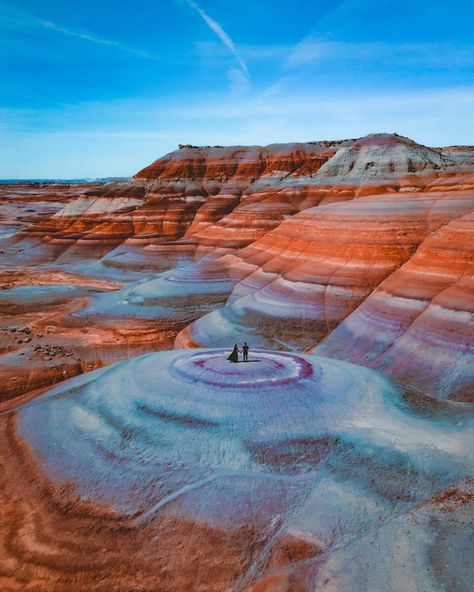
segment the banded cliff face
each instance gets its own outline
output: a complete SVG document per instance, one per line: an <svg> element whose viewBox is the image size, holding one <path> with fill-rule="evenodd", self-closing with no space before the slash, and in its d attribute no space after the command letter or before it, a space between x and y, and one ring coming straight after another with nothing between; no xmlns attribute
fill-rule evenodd
<svg viewBox="0 0 474 592"><path fill-rule="evenodd" d="M468 399L472 378L462 369L443 382L447 366L456 358L460 364L458 337L465 345L463 368L472 363L472 314L468 295L472 274L469 241L454 232L443 252L460 260L457 278L438 294L429 286L447 281L444 269L422 254L432 241L462 220L468 225L474 206L474 150L467 146L432 149L397 135L377 134L354 140L246 147L182 147L149 165L129 181L69 190L62 201L18 224L18 233L3 239L6 266L11 268L41 264L75 273L100 275L112 282L97 296L87 284L85 291L76 290L74 303L61 291L62 333L85 323L110 329L119 319L157 337L155 325L168 332L165 342L170 344L177 332L176 347L227 345L242 337L255 345L317 351L377 368L436 396ZM429 333L449 350L436 370L430 362L420 366L409 348L435 343L427 337ZM395 303L411 294L413 282L420 301L412 305L428 309L412 326L412 316ZM421 329L441 297L447 308L442 323L439 316L429 321L430 330ZM42 307L34 297L21 292L21 310L27 314ZM17 293L5 293L2 306L10 313L20 306ZM17 224L13 207L20 203L10 196L3 218ZM409 347L401 336L421 328ZM123 351L123 337L113 335L114 351ZM424 270L421 281L410 270L412 265ZM446 295L457 294L451 308ZM399 329L386 327L390 317ZM99 358L95 365L114 361ZM454 328L462 317L460 333ZM5 349L13 356L10 341Z"/></svg>
<svg viewBox="0 0 474 592"><path fill-rule="evenodd" d="M371 356L378 351L377 324L361 326L374 337L363 352L344 328L365 301L382 282L397 282L397 271L423 250L426 242L446 225L457 221L474 210L473 172L471 167L459 167L452 154L426 148L400 137L372 136L341 147L333 158L329 159L312 179L312 186L299 193L301 180L293 180L290 190L299 197L293 201L294 214L285 218L277 227L240 249L238 241L231 245L235 249L220 258L220 264L234 284L226 305L197 320L178 335L176 346L224 345L237 339L247 339L256 345L303 350L314 348L320 341L325 340L317 351L327 355L341 355L344 359L372 366ZM422 363L397 341L392 358L389 354L372 365L441 398L472 399L473 377L472 373L474 332L471 302L465 287L443 317L452 316L451 325L439 317L431 320L432 337L418 335L416 345L422 358L425 346L433 346L439 355L444 344L443 364L434 359ZM459 235L458 241L451 237L450 249L458 249L458 272L462 277L462 287L472 284L470 237ZM222 242L226 219L201 232L201 239L207 232ZM427 307L435 296L427 283L421 282L426 291L420 297ZM427 266L427 277L443 275L442 271ZM242 204L227 217L227 221L246 210ZM404 324L393 307L390 312L395 323ZM266 203L258 193L249 198L249 211L253 200ZM464 323L463 330L456 332L456 323ZM251 223L244 227L248 233L253 230ZM402 285L406 286L406 277L401 276ZM392 335L386 337L388 347Z"/></svg>
<svg viewBox="0 0 474 592"><path fill-rule="evenodd" d="M101 257L122 245L134 252L136 266L154 267L150 249L163 243L183 238L188 230L194 246L199 240L199 233L205 228L218 222L237 207L245 194L273 187L289 176L300 178L316 173L344 142L323 143L287 144L258 147L199 148L186 146L165 156L141 171L129 183L114 183L89 191L52 217L27 229L15 238L37 247L37 262L58 259L62 262ZM242 237L229 239L230 244L247 244L278 224L287 210L282 204L265 208L265 213L270 213L272 220L266 220L256 232L246 232L244 228L248 218L236 213L237 222L222 223L230 227L226 234L235 234L234 229L239 227ZM124 248L110 254L111 265L123 266L127 264ZM254 215L254 220L264 219ZM42 237L39 245L36 237ZM205 234L202 243L207 243ZM293 213L293 207L287 213Z"/></svg>
<svg viewBox="0 0 474 592"><path fill-rule="evenodd" d="M438 397L467 401L473 401L474 311L474 211L446 223L423 241L413 257L381 283L377 289L315 349L319 354L344 359L381 370L421 389L436 393Z"/></svg>
<svg viewBox="0 0 474 592"><path fill-rule="evenodd" d="M319 142L300 144L278 144L265 147L216 147L202 148L186 146L163 157L141 171L129 183L114 183L88 191L56 214L28 228L17 236L26 245L36 246L36 262L58 259L63 262L102 257L109 253L106 261L110 266L161 269L162 265L154 255L161 252L160 245L178 240L183 243L176 247L179 258L184 250L187 256L198 249L198 255L218 249L243 247L260 238L290 215L307 208L380 191L396 191L403 187L414 185L423 189L441 171L454 161L450 156L422 146L400 136L374 135L357 141ZM165 250L170 253L169 243Z"/></svg>
<svg viewBox="0 0 474 592"><path fill-rule="evenodd" d="M190 250L200 256L217 250L237 248L249 244L279 224L284 217L298 211L304 195L304 190L297 191L296 199L289 199L286 191L280 187L286 179L302 180L315 175L321 167L345 142L317 142L302 144L277 144L264 147L215 147L203 148L184 146L178 151L159 159L136 175L135 182L143 182L147 189L147 195L154 196L160 204L163 198L188 204L189 217L185 221L186 226L176 233L175 239L181 239L176 247L179 253L182 244L191 245ZM110 259L113 266L123 257L112 252ZM147 258L148 253L142 253L143 260Z"/></svg>
<svg viewBox="0 0 474 592"><path fill-rule="evenodd" d="M310 208L289 218L258 241L220 260L236 283L225 307L198 320L179 335L178 345L191 345L211 342L225 345L236 331L261 344L277 346L281 342L292 348L305 349L313 346L326 336L346 317L361 304L374 289L412 257L423 240L452 219L474 209L474 195L470 192L432 192L428 193L399 193L371 196L346 202Z"/></svg>

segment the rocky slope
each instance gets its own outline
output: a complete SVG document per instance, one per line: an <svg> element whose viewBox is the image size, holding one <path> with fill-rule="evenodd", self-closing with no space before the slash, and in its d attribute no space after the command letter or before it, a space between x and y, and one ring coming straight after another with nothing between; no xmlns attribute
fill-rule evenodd
<svg viewBox="0 0 474 592"><path fill-rule="evenodd" d="M124 243L134 250L138 265L154 259L148 250L165 242L185 237L194 245L216 248L245 246L275 227L287 216L311 206L347 199L382 187L392 191L408 183L424 184L426 179L418 179L415 173L433 172L455 162L449 157L399 136L373 135L358 141L322 142L254 147L202 148L186 146L160 159L138 173L131 183L116 183L91 191L42 224L27 230L26 237L44 236L40 257L49 260L54 256L62 261L101 257L111 251L110 265L123 265L124 249L115 254L112 249Z"/></svg>
<svg viewBox="0 0 474 592"><path fill-rule="evenodd" d="M316 143L312 144L276 145L264 147L199 148L186 146L162 158L138 173L133 181L128 183L114 183L98 189L92 189L44 223L26 230L21 244L37 245L30 238L38 235L44 237L43 244L38 248L37 261L60 257L62 261L100 257L130 238L133 245L145 248L182 237L200 210L194 229L215 222L235 207L244 193L251 187L255 190L277 184L288 175L300 176L314 173L333 155L340 143L336 142L329 145ZM143 259L147 259L147 253L144 249ZM282 218L277 218L274 225Z"/></svg>
<svg viewBox="0 0 474 592"><path fill-rule="evenodd" d="M246 147L181 147L140 171L132 181L78 188L75 196L65 192L63 202L44 212L40 200L29 222L18 222L17 207L22 200L9 193L3 216L19 226L16 233L2 241L5 288L13 288L32 280L31 265L41 266L40 284L51 271L66 274L68 285L83 285L84 289L62 292L56 318L58 339L46 344L33 333L31 346L71 347L64 333L84 344L82 329L100 326L104 341L97 365L137 352L133 336L134 327L151 348L170 343L179 330L176 347L227 345L237 339L247 339L255 346L308 351L321 347L322 352L375 367L434 396L470 400L472 377L466 369L472 364L472 314L469 289L472 279L470 236L467 231L450 233L444 252L460 261L452 278L443 266L423 255L435 239L459 223L466 229L474 208L474 149L470 147L427 148L399 135L375 134L356 140ZM37 294L23 290L17 303L17 292L5 292L0 303L0 313L19 312L18 324L4 323L4 362L15 375L22 354L34 362L30 350L20 351L8 336L15 327L51 326L53 304L44 301L43 312ZM433 317L430 342L446 346L440 365L416 361L402 335L420 328L436 308L440 297L446 305L443 320ZM387 296L417 293L418 308L427 310L413 326L406 320L414 318ZM398 332L376 324L371 307L381 299ZM30 376L27 370L11 389L11 393L27 392ZM131 325L125 342L116 329L124 323ZM91 280L105 280L103 287L90 291ZM69 367L65 359L67 372L75 373L85 365ZM420 281L410 272L412 261L421 277ZM427 340L417 333L417 344ZM45 383L34 379L35 388ZM448 287L436 291L432 285Z"/></svg>
<svg viewBox="0 0 474 592"><path fill-rule="evenodd" d="M192 255L197 248L200 253L218 249L243 247L263 236L290 215L313 206L349 199L371 193L393 191L413 187L422 190L456 161L449 155L418 145L404 137L380 134L353 141L276 145L261 147L198 148L186 146L158 160L138 173L132 182L111 184L91 190L40 224L32 225L15 238L23 249L35 247L36 262L57 259L62 262L101 257L109 253L105 260L108 265L138 269L162 269L158 261L161 246L166 243L166 253L177 252L177 257ZM168 243L181 239L176 247Z"/></svg>
<svg viewBox="0 0 474 592"><path fill-rule="evenodd" d="M439 397L467 401L473 401L474 309L474 211L448 222L423 241L413 256L379 285L377 289L323 341L314 349L320 354L343 359L379 369L419 388L434 393Z"/></svg>
<svg viewBox="0 0 474 592"><path fill-rule="evenodd" d="M473 334L472 299L469 289L474 275L472 213L474 206L474 191L430 191L425 193L398 193L365 197L361 199L308 209L291 217L253 244L221 259L236 283L225 306L194 322L178 336L177 346L224 345L238 338L263 346L309 349L325 338L320 352L378 368L440 397L472 397ZM399 339L405 330L414 331L408 321L416 308L418 314L437 300L442 292L446 309L443 318L432 319L431 331L435 334L427 341L418 336L419 356L424 356L424 346L432 346L437 339L436 356L423 362L411 353L414 344L402 351ZM380 341L387 325L398 327L398 333L388 332L385 338L387 350L397 342L387 363L381 361ZM359 330L367 333L369 340L363 348L360 337L343 330L353 322L351 313L362 320ZM368 308L372 299L387 308L383 319L376 320ZM399 295L416 294L417 301L407 308L400 304ZM444 290L450 287L453 291L458 283L466 288L450 301ZM390 286L395 304L391 307L384 285ZM418 275L407 273L414 268Z"/></svg>

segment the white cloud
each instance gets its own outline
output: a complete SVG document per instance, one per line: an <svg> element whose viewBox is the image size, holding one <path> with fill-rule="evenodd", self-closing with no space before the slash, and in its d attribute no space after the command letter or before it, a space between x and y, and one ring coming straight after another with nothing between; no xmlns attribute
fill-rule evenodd
<svg viewBox="0 0 474 592"><path fill-rule="evenodd" d="M316 39L307 38L293 47L284 63L285 68L296 69L301 66L306 66L313 62L331 59L348 59L352 61L357 61L379 59L390 61L396 60L397 64L426 65L451 68L455 67L470 66L474 65L474 47L457 47L447 43L400 43L366 42L355 43L324 41Z"/></svg>
<svg viewBox="0 0 474 592"><path fill-rule="evenodd" d="M304 40L295 46L287 58L285 64L286 67L295 67L309 63L307 62L312 62L321 57L324 44L306 40Z"/></svg>
<svg viewBox="0 0 474 592"><path fill-rule="evenodd" d="M471 143L474 132L474 87L459 87L447 89L429 89L396 93L363 93L347 95L323 94L275 94L264 99L237 97L223 101L220 96L201 96L198 102L177 104L175 98L158 108L155 100L83 103L57 111L6 109L0 115L3 128L0 138L0 177L94 177L131 174L165 153L175 149L179 143L236 145L358 137L375 132L397 132L424 144L434 146Z"/></svg>

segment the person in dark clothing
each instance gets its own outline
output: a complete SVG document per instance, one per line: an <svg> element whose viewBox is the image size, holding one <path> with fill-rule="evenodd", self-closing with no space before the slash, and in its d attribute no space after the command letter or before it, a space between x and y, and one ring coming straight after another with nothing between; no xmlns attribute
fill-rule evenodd
<svg viewBox="0 0 474 592"><path fill-rule="evenodd" d="M233 349L231 353L228 357L227 359L232 362L234 363L238 362L238 354L239 352L237 344L235 344Z"/></svg>
<svg viewBox="0 0 474 592"><path fill-rule="evenodd" d="M246 362L248 361L248 357L249 347L247 343L248 342L245 342L242 348L243 356L243 361Z"/></svg>

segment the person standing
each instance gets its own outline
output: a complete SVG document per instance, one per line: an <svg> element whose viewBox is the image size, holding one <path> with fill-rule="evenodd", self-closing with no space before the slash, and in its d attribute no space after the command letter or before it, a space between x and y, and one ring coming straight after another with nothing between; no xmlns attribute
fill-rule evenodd
<svg viewBox="0 0 474 592"><path fill-rule="evenodd" d="M249 347L246 341L242 347L243 357L243 361L246 362L248 361L248 357Z"/></svg>
<svg viewBox="0 0 474 592"><path fill-rule="evenodd" d="M232 362L235 363L239 362L238 361L238 354L239 352L237 344L235 344L233 349L231 353L228 357L227 359Z"/></svg>

